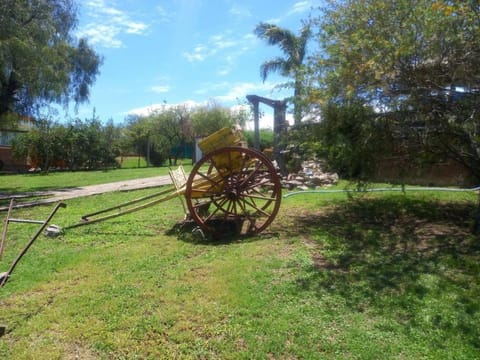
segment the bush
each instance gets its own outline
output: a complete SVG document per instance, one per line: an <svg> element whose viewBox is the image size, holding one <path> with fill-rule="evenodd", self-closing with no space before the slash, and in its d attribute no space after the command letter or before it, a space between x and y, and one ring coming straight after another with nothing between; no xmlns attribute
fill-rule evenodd
<svg viewBox="0 0 480 360"><path fill-rule="evenodd" d="M260 141L260 150L262 151L266 149L266 148L270 148L273 147L273 143L274 135L272 130L268 129L260 129L259 133ZM249 130L243 132L246 139L249 147L254 147L255 132L253 130Z"/></svg>
<svg viewBox="0 0 480 360"><path fill-rule="evenodd" d="M45 171L54 168L67 168L71 170L86 169L104 169L118 166L116 158L119 154L119 148L116 144L118 139L115 128L112 124L104 126L96 119L84 121L76 120L67 125L57 124L50 121L44 121L38 122L36 127L28 132L20 135L13 141L13 152L16 158L23 159L30 158L33 167L39 167Z"/></svg>

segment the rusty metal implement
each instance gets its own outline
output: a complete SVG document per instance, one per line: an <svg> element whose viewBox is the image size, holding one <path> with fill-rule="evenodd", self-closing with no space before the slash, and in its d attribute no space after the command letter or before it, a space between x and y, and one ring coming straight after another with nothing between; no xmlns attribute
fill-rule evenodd
<svg viewBox="0 0 480 360"><path fill-rule="evenodd" d="M12 263L10 267L7 272L0 273L0 288L4 286L8 280L17 265L22 258L38 237L45 229L60 207L66 207L65 203L58 203L51 212L47 219L43 220L36 220L24 219L12 218L10 217L14 204L15 200L11 199L8 212L4 222L4 227L2 233L2 239L0 245L0 259L3 254L6 236L7 234L8 224L12 222L20 223L24 223L39 224L39 227L35 233Z"/></svg>

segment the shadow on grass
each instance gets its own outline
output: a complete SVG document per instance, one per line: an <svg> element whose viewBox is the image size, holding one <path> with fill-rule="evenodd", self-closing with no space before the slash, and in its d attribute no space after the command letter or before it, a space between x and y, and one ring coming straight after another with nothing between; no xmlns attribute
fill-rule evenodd
<svg viewBox="0 0 480 360"><path fill-rule="evenodd" d="M480 306L478 300L480 296L480 239L472 235L472 218L475 208L473 204L459 203L446 203L403 197L386 197L381 199L370 199L352 200L316 213L303 214L294 219L295 226L305 238L315 242L316 251L313 256L313 265L304 277L297 279L298 291L313 291L320 297L324 295L340 296L345 304L356 312L372 311L383 316L392 317L396 323L408 329L421 329L425 332L440 331L436 345L444 347L443 340L451 334L462 334L466 341L475 348L480 349L480 331L478 325L480 318Z"/></svg>
<svg viewBox="0 0 480 360"><path fill-rule="evenodd" d="M192 220L186 220L177 223L165 233L169 235L177 236L178 239L182 241L195 244L214 245L223 245L240 241L242 242L255 241L261 238L260 234L254 235L245 235L239 234L238 226L234 221L220 220L214 222L210 222L210 226L216 230L210 233L204 231Z"/></svg>

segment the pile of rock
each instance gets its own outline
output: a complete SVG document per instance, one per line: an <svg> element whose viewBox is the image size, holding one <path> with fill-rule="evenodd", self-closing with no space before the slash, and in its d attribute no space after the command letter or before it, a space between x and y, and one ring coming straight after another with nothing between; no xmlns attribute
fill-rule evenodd
<svg viewBox="0 0 480 360"><path fill-rule="evenodd" d="M319 188L332 185L337 183L339 179L338 175L335 173L329 173L322 170L325 166L324 161L318 160L309 160L302 163L302 170L297 173L288 175L286 179L282 180L282 184L284 188L291 190L295 189L300 190L318 189Z"/></svg>

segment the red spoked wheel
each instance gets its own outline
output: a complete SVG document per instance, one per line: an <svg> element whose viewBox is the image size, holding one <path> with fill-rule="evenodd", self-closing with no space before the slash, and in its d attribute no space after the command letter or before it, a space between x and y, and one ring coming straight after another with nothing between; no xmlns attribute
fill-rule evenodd
<svg viewBox="0 0 480 360"><path fill-rule="evenodd" d="M281 203L281 183L275 168L270 160L261 153L255 150L239 147L226 147L211 152L199 161L192 170L187 181L185 193L186 202L192 219L206 232L215 233L219 223L230 221L235 222L239 235L253 235L261 232L273 221L277 214Z"/></svg>

